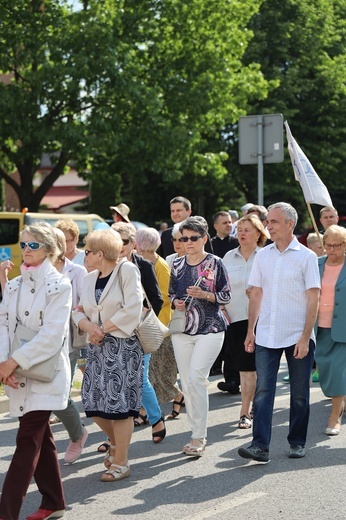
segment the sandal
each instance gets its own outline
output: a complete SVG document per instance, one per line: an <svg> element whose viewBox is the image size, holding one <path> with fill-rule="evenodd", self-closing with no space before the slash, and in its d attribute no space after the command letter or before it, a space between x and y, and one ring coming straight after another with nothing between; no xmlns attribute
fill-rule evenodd
<svg viewBox="0 0 346 520"><path fill-rule="evenodd" d="M244 415L240 417L240 420L238 424L238 428L241 429L250 429L252 426L252 422L250 418L248 416Z"/></svg>
<svg viewBox="0 0 346 520"><path fill-rule="evenodd" d="M189 456L200 457L202 456L205 450L206 444L207 442L205 438L203 439L192 439L190 443L184 446L183 451L185 454Z"/></svg>
<svg viewBox="0 0 346 520"><path fill-rule="evenodd" d="M105 441L101 444L98 446L97 451L101 453L107 453L111 444L110 443L108 439L107 441Z"/></svg>
<svg viewBox="0 0 346 520"><path fill-rule="evenodd" d="M169 420L177 418L180 414L182 406L183 407L185 407L184 396L184 394L180 400L180 401L173 400L173 407L172 411L166 418L166 420ZM179 407L179 411L175 410L174 407L175 406Z"/></svg>
<svg viewBox="0 0 346 520"><path fill-rule="evenodd" d="M160 444L158 443L162 442L166 435L165 420L163 414L159 421L152 425L152 428L159 424L161 422L163 422L164 428L161 430L157 432L152 432L152 436L153 442L156 444Z"/></svg>
<svg viewBox="0 0 346 520"><path fill-rule="evenodd" d="M144 415L140 413L139 412L138 418L134 419L134 426L136 427L143 426L147 424L149 424L149 422L146 414ZM141 420L138 420L139 419Z"/></svg>
<svg viewBox="0 0 346 520"><path fill-rule="evenodd" d="M110 452L112 448L114 454L114 452L116 448L115 444L114 446L110 444L109 447L109 448L104 458L104 464L107 469L112 465L114 459L114 455L111 455Z"/></svg>
<svg viewBox="0 0 346 520"><path fill-rule="evenodd" d="M101 476L100 481L105 482L112 482L120 480L129 476L130 474L130 468L128 465L122 466L114 464L112 464L108 470Z"/></svg>

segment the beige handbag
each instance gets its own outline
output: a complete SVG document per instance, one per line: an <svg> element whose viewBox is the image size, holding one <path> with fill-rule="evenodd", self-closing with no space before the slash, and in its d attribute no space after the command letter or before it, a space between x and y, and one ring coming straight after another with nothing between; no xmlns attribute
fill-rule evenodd
<svg viewBox="0 0 346 520"><path fill-rule="evenodd" d="M169 329L158 319L142 286L142 289L146 300L149 306L149 309L144 309L141 322L134 331L134 333L137 337L145 354L153 353L158 349L169 332ZM123 294L121 271L121 266L119 266L118 275L122 292Z"/></svg>

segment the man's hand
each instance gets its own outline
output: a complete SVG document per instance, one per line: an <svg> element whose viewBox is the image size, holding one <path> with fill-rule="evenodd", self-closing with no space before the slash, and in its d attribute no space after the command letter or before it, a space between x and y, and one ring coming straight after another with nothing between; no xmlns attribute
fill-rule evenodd
<svg viewBox="0 0 346 520"><path fill-rule="evenodd" d="M254 352L255 348L255 337L254 333L250 332L248 332L244 342L245 351L249 353L250 353Z"/></svg>
<svg viewBox="0 0 346 520"><path fill-rule="evenodd" d="M309 351L309 340L304 340L300 339L295 346L293 356L296 359L302 359L307 356L307 355Z"/></svg>

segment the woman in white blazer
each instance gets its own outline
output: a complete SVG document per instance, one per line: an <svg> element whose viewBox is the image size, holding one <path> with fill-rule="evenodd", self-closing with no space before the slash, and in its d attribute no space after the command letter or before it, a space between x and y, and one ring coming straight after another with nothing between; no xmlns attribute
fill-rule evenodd
<svg viewBox="0 0 346 520"><path fill-rule="evenodd" d="M20 246L22 250L23 260L21 275L6 284L3 301L0 306L0 382L6 384L5 388L10 400L10 415L19 417L19 427L16 442L16 448L4 482L0 502L0 518L18 520L23 500L33 476L43 499L38 510L26 518L30 520L42 520L54 514L56 518L64 515L65 504L56 448L49 423L51 409L64 409L67 405L70 387L70 370L67 339L71 307L71 283L52 266L58 254L53 228L47 223L38 223L27 227L22 231ZM17 375L15 371L17 367L25 370L52 357L60 350L60 355L52 381L44 382ZM23 326L38 331L35 337L13 352L11 348L17 321L17 308L19 318Z"/></svg>
<svg viewBox="0 0 346 520"><path fill-rule="evenodd" d="M101 482L114 482L129 476L128 451L133 429L133 418L138 417L142 395L143 361L143 351L133 330L140 324L142 306L142 295L139 271L135 265L125 259L119 260L119 255L123 245L119 233L113 230L102 230L89 233L86 238L85 265L89 273L85 278L79 309L72 314L78 328L88 333L89 340L86 366L82 388L82 400L85 412L103 431L112 443L104 461L108 471L102 474Z"/></svg>

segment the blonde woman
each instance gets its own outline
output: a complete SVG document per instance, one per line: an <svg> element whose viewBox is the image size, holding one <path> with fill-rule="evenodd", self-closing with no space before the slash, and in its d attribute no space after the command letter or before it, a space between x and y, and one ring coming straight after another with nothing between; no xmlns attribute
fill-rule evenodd
<svg viewBox="0 0 346 520"><path fill-rule="evenodd" d="M108 469L101 477L102 482L116 482L130 475L128 452L133 430L133 418L137 418L140 407L142 391L143 361L143 351L134 332L140 321L142 308L141 289L139 271L133 264L119 257L123 244L119 234L112 229L92 232L86 236L85 265L89 272L84 281L80 307L73 314L74 321L79 328L87 333L89 338L86 367L82 387L82 402L87 417L91 417L111 441L111 446L105 458L105 464Z"/></svg>
<svg viewBox="0 0 346 520"><path fill-rule="evenodd" d="M325 395L332 398L332 407L325 433L332 436L340 434L341 421L344 405L343 400L346 393L346 335L345 331L346 311L346 267L345 263L346 243L346 230L338 225L332 225L326 229L323 238L323 243L327 255L318 259L321 281L321 290L317 324L316 350L315 357L318 368L321 388Z"/></svg>
<svg viewBox="0 0 346 520"><path fill-rule="evenodd" d="M248 287L248 280L255 257L258 251L265 245L268 238L262 223L256 215L250 213L237 221L237 235L240 246L230 251L224 256L223 260L228 276L232 292L232 300L224 306L231 323L227 327L225 347L230 351L225 356L224 372L227 383L227 374L234 370L240 371L241 397L242 401L238 428L247 429L252 427L251 409L256 387L255 353L245 353L244 342L247 332L248 320L249 295L252 289ZM231 367L227 366L227 362L231 362Z"/></svg>

